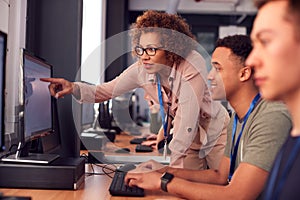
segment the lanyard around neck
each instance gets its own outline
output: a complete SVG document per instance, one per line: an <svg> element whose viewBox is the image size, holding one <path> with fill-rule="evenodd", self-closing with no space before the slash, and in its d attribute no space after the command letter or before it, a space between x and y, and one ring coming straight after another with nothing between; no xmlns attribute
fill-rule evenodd
<svg viewBox="0 0 300 200"><path fill-rule="evenodd" d="M246 123L249 116L253 110L257 102L260 98L261 97L259 93L258 93L252 101L248 110L243 120L243 124L239 134L236 142L234 146L234 143L235 135L237 127L238 117L236 113L235 116L232 131L232 146L230 158L230 170L228 178L228 181L230 181L233 175L235 169L235 165L237 156L238 148L241 136Z"/></svg>
<svg viewBox="0 0 300 200"><path fill-rule="evenodd" d="M168 136L168 122L170 106L171 102L170 101L171 95L170 97L171 91L170 92L169 96L168 94L169 99L167 112L167 116L165 118L165 115L163 101L161 86L160 75L158 74L156 75L157 79L158 96L158 97L160 105L160 112L163 126L164 130L164 138L166 139Z"/></svg>
<svg viewBox="0 0 300 200"><path fill-rule="evenodd" d="M278 174L280 166L282 159L283 155L283 151L280 151L277 158L270 176L270 179L267 186L265 198L267 200L274 200L279 199L280 193L285 182L287 178L289 172L294 162L295 161L300 149L300 137L298 137L297 139L296 137L296 142L292 149L291 153L288 158L287 162L286 162L281 175ZM278 185L275 187L276 177L279 177L278 181Z"/></svg>

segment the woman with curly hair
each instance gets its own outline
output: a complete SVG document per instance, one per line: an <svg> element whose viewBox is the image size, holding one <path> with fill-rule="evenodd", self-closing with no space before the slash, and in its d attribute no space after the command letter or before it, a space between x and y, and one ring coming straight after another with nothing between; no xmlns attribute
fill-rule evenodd
<svg viewBox="0 0 300 200"><path fill-rule="evenodd" d="M49 87L51 95L60 98L67 94L72 94L81 102L102 102L130 91L136 88L143 88L145 92L145 99L152 104L160 105L160 110L163 125L158 134L157 139L158 144L161 140L162 146L166 146L165 142L170 134L174 136L169 145L171 152L171 160L170 165L176 167L194 169L218 168L219 162L223 154L226 141L226 129L229 119L227 111L220 103L212 101L206 82L206 68L205 61L197 51L197 43L194 38L187 23L178 15L155 11L147 11L137 18L135 23L131 25L130 33L132 38L133 54L138 60L130 66L122 73L117 77L111 81L95 86L88 85L80 82L70 82L66 80L57 78L41 79L51 83ZM58 87L61 91L56 91Z"/></svg>

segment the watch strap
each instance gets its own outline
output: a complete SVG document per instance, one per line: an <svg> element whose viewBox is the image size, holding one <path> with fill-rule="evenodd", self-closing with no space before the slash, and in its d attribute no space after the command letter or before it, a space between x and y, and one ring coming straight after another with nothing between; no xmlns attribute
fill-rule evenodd
<svg viewBox="0 0 300 200"><path fill-rule="evenodd" d="M165 179L162 179L161 182L161 189L166 192L168 192L167 189L167 185L169 181Z"/></svg>
<svg viewBox="0 0 300 200"><path fill-rule="evenodd" d="M167 188L167 184L174 178L174 175L166 172L162 175L161 180L161 189L166 192L168 192Z"/></svg>

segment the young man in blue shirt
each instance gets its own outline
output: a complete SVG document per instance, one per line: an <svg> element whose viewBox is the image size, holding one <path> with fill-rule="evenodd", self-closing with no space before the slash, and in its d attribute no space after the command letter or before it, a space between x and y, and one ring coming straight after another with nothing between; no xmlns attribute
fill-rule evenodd
<svg viewBox="0 0 300 200"><path fill-rule="evenodd" d="M134 171L127 174L125 181L131 186L136 185L145 189L152 190L162 190L187 199L260 199L260 195L263 189L276 154L283 143L292 125L289 115L285 106L281 103L271 103L267 102L261 98L257 87L255 86L253 78L254 71L252 67L244 63L252 49L251 41L248 36L238 35L234 35L218 40L212 56L212 61L213 68L207 77L211 83L211 91L213 99L218 100L227 99L234 110L228 130L228 135L225 153L217 170L192 170L164 167L152 161L147 163L142 164ZM143 172L148 169L147 173Z"/></svg>
<svg viewBox="0 0 300 200"><path fill-rule="evenodd" d="M300 29L300 0L261 0L256 2L259 11L255 20L251 36L254 47L246 63L255 67L255 83L259 88L263 97L269 100L284 101L288 108L291 114L293 122L293 127L288 138L277 156L264 191L264 199L269 200L279 199L286 200L296 200L300 199L299 186L300 182L300 97Z"/></svg>

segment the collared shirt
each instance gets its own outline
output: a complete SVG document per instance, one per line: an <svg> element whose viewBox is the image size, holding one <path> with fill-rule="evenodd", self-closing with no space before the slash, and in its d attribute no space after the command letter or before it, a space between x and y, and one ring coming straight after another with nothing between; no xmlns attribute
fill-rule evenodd
<svg viewBox="0 0 300 200"><path fill-rule="evenodd" d="M165 111L167 109L168 97L171 81L173 81L172 97L170 111L170 115L174 118L173 123L173 138L169 146L172 152L170 165L176 167L183 167L197 169L197 166L187 166L193 165L193 161L186 165L184 159L191 154L197 154L197 159L204 159L208 156L212 157L208 162L209 168L217 168L224 151L226 140L226 135L220 139L220 135L226 133L226 129L229 119L228 114L224 107L218 102L212 101L206 81L207 74L205 61L199 53L192 51L186 59L178 66L174 65L168 79L170 85L163 85L167 82L162 82L162 92ZM155 104L159 104L157 92L156 78L155 74L148 74L145 69L136 62L130 66L122 73L117 77L111 81L97 86L93 86L78 82L74 83L80 88L81 97L80 102L102 102L130 91L136 88L143 88L145 92L145 100L151 101ZM220 149L215 151L215 147Z"/></svg>

